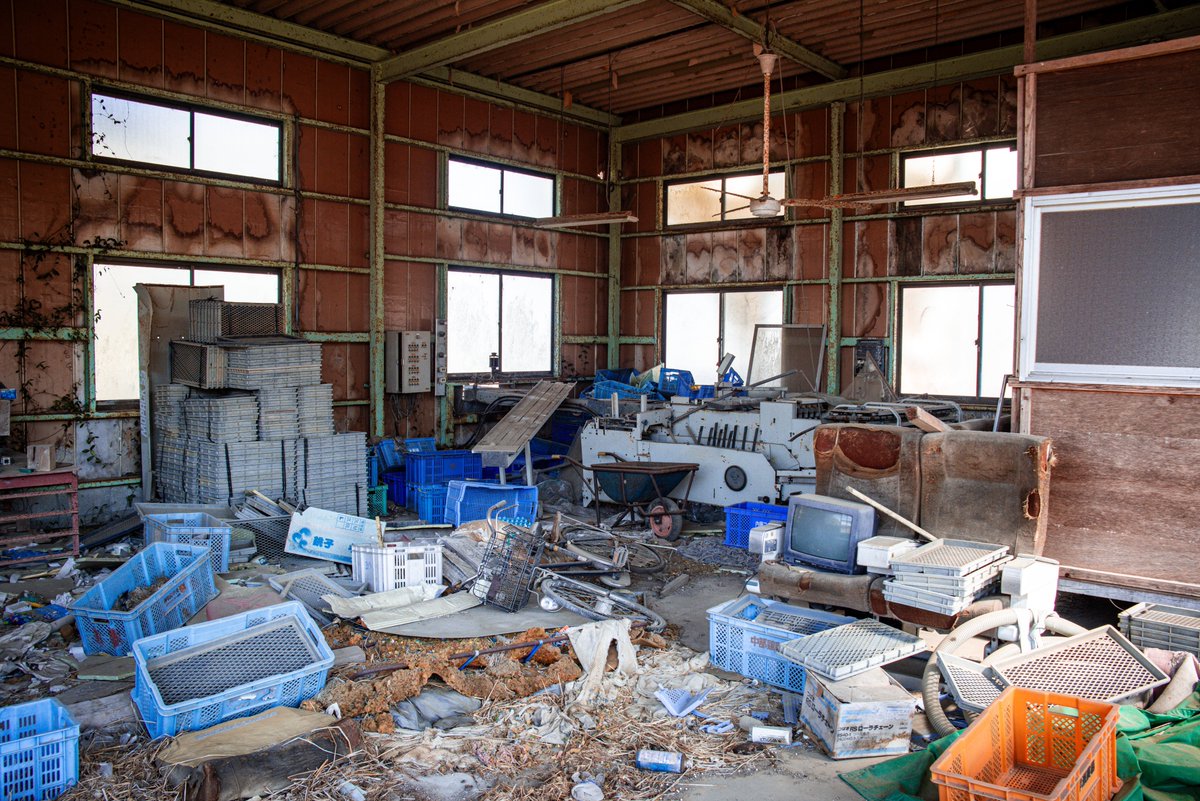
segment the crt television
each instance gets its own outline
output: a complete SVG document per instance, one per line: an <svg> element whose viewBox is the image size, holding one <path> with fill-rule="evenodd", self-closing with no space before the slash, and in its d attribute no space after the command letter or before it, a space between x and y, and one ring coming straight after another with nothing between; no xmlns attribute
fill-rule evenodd
<svg viewBox="0 0 1200 801"><path fill-rule="evenodd" d="M799 494L790 496L780 559L787 563L847 574L863 572L857 564L857 549L858 543L873 536L875 529L875 510L869 505L827 496L811 494Z"/></svg>

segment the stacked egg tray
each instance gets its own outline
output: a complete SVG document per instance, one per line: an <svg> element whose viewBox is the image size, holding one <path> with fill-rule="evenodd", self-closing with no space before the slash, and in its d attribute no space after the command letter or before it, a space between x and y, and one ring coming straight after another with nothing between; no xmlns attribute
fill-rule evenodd
<svg viewBox="0 0 1200 801"><path fill-rule="evenodd" d="M892 560L893 577L884 582L883 593L888 602L951 615L960 613L979 597L992 593L998 585L1003 564L1010 560L1007 547L963 540L939 539L912 550Z"/></svg>

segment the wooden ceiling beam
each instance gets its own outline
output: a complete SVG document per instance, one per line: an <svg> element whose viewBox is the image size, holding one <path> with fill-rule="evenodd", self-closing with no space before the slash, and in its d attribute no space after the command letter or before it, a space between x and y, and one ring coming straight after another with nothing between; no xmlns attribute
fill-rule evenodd
<svg viewBox="0 0 1200 801"><path fill-rule="evenodd" d="M378 76L385 83L442 66L501 47L513 45L526 39L632 6L644 0L550 0L536 6L460 32L412 49L380 62Z"/></svg>
<svg viewBox="0 0 1200 801"><path fill-rule="evenodd" d="M845 78L848 73L845 68L786 37L766 31L763 25L732 10L716 0L669 0L675 4L690 11L753 42L761 44L765 43L775 52L783 57L800 64L826 77L837 80Z"/></svg>

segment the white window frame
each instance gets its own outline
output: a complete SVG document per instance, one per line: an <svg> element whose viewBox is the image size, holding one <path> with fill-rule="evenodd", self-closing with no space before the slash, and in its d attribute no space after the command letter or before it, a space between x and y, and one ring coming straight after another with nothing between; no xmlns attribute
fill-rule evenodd
<svg viewBox="0 0 1200 801"><path fill-rule="evenodd" d="M1038 294L1042 221L1045 214L1165 205L1200 204L1200 183L1177 186L1038 196L1024 198L1023 262L1020 282L1018 372L1021 381L1125 385L1200 387L1200 369L1133 365L1106 365L1038 362L1036 357Z"/></svg>
<svg viewBox="0 0 1200 801"><path fill-rule="evenodd" d="M93 160L106 163L129 164L169 173L181 173L203 175L272 186L288 186L289 169L284 154L288 145L289 132L286 122L281 119L242 113L186 101L179 101L118 90L110 90L103 86L94 86L86 95L88 119L88 156ZM277 156L278 178L273 179L239 173L232 173L207 170L190 166L182 166L124 158L96 151L95 124L92 115L93 100L96 96L185 112L189 115L191 134L189 138L189 160L194 166L196 149L195 138L195 114L201 114L277 128L279 136L279 146Z"/></svg>
<svg viewBox="0 0 1200 801"><path fill-rule="evenodd" d="M667 311L668 297L675 295L687 295L712 294L717 296L717 337L712 374L715 378L716 366L727 351L727 340L726 327L727 317L725 300L727 296L751 292L758 293L778 293L780 306L780 324L772 323L768 325L785 325L783 321L785 311L784 288L775 286L754 287L707 288L700 290L690 290L683 288L663 291L662 309L661 334L663 356L666 360L667 340ZM756 326L751 329L751 352L746 354L735 354L736 359L733 369L746 380L749 381L750 366L752 361ZM708 383L707 376L700 377L692 376L700 383ZM669 369L678 367L667 360L666 365Z"/></svg>

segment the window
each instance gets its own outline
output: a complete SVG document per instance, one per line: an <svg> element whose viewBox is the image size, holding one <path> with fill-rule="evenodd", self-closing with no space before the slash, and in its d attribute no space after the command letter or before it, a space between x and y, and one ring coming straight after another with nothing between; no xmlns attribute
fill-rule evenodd
<svg viewBox="0 0 1200 801"><path fill-rule="evenodd" d="M279 303L279 273L273 270L243 271L181 267L95 263L93 267L93 300L96 317L95 326L96 397L98 401L119 401L136 399L139 393L138 368L137 299L134 284L162 284L184 286L223 286L226 301Z"/></svg>
<svg viewBox="0 0 1200 801"><path fill-rule="evenodd" d="M1022 295L1020 373L1022 380L1153 386L1200 387L1200 326L1195 325L1200 296L1200 184L1174 186L1035 197L1026 201Z"/></svg>
<svg viewBox="0 0 1200 801"><path fill-rule="evenodd" d="M974 194L904 201L906 207L961 203L975 201L1011 200L1017 184L1017 159L1014 145L1001 145L992 147L932 152L924 151L902 155L902 178L904 187L916 187L976 180L978 189Z"/></svg>
<svg viewBox="0 0 1200 801"><path fill-rule="evenodd" d="M735 355L734 369L744 377L749 375L749 364L756 324L781 324L783 309L783 293L779 290L763 291L687 292L667 293L665 301L664 359L667 367L690 371L696 383L712 383L716 377L716 366L725 352Z"/></svg>
<svg viewBox="0 0 1200 801"><path fill-rule="evenodd" d="M666 188L666 218L668 226L754 218L748 207L748 199L760 197L762 186L762 173L725 176L708 180L688 181L668 184ZM784 171L774 171L769 174L768 184L771 196L779 200L786 196Z"/></svg>
<svg viewBox="0 0 1200 801"><path fill-rule="evenodd" d="M515 273L450 269L447 276L447 369L450 374L481 375L491 373L490 356L495 353L499 358L499 372L505 374L547 374L552 372L552 348L554 319L553 278Z"/></svg>
<svg viewBox="0 0 1200 801"><path fill-rule="evenodd" d="M553 177L515 169L459 159L451 157L448 166L448 203L451 207L533 218L554 216L555 181Z"/></svg>
<svg viewBox="0 0 1200 801"><path fill-rule="evenodd" d="M281 178L281 155L282 127L280 123L196 110L159 101L149 101L92 93L92 155L99 157L181 169L279 182Z"/></svg>
<svg viewBox="0 0 1200 801"><path fill-rule="evenodd" d="M1015 316L1015 289L1013 284L981 284L903 287L901 291L901 320L899 362L901 395L926 394L965 397L997 397L1004 375L1012 372Z"/></svg>

